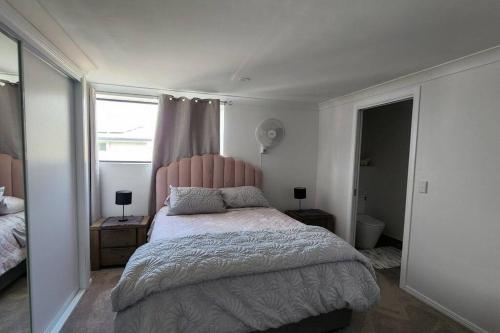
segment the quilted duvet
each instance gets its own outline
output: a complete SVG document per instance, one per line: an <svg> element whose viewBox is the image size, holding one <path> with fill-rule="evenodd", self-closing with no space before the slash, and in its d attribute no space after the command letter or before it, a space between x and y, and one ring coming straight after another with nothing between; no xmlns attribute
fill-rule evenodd
<svg viewBox="0 0 500 333"><path fill-rule="evenodd" d="M115 322L115 332L246 332L271 328L298 321L308 317L347 307L356 310L367 310L378 301L379 293L373 269L367 259L339 237L320 227L306 226L301 228L281 230L244 231L195 235L152 242L140 247L129 260L120 280L111 295L113 310L118 312Z"/></svg>

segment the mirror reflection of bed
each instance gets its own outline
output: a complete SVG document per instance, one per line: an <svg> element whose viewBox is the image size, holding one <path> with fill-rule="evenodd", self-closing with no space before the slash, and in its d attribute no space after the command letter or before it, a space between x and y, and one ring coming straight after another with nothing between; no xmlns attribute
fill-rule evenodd
<svg viewBox="0 0 500 333"><path fill-rule="evenodd" d="M0 32L0 332L29 332L30 321L27 270L26 266L27 252L26 228L24 206L23 140L22 133L22 115L18 63L18 43Z"/></svg>

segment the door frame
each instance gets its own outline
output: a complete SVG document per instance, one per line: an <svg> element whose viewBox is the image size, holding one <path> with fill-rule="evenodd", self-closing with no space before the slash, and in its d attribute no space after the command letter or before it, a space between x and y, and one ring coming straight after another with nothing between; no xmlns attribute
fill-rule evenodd
<svg viewBox="0 0 500 333"><path fill-rule="evenodd" d="M407 270L407 266L409 255L413 198L415 182L415 174L418 128L420 104L420 85L415 87L399 90L364 99L354 104L354 112L355 116L354 125L354 131L355 135L352 147L352 162L353 168L352 179L351 200L350 207L351 211L350 220L350 240L352 245L355 245L357 205L359 176L359 170L362 136L362 129L363 111L367 109L412 99L413 100L409 154L405 210L403 240L402 256L401 261L400 287L406 286Z"/></svg>

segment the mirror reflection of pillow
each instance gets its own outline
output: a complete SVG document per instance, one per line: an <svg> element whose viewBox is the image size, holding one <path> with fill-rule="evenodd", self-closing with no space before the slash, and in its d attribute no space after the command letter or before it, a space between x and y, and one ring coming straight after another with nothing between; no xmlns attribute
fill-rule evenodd
<svg viewBox="0 0 500 333"><path fill-rule="evenodd" d="M8 196L3 196L1 200L0 201L0 215L14 214L19 212L24 211L24 200L16 197Z"/></svg>
<svg viewBox="0 0 500 333"><path fill-rule="evenodd" d="M12 229L12 233L16 239L21 248L25 248L26 246L26 232L25 225L23 222L21 225Z"/></svg>

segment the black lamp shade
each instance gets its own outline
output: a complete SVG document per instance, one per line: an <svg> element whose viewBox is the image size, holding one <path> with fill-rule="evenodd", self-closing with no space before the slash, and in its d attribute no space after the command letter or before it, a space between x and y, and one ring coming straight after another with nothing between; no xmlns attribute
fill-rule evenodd
<svg viewBox="0 0 500 333"><path fill-rule="evenodd" d="M132 192L127 190L123 190L119 191L116 191L115 204L120 205L130 205L132 202Z"/></svg>
<svg viewBox="0 0 500 333"><path fill-rule="evenodd" d="M304 187L295 187L294 190L294 198L297 199L305 199L306 197L306 188Z"/></svg>

